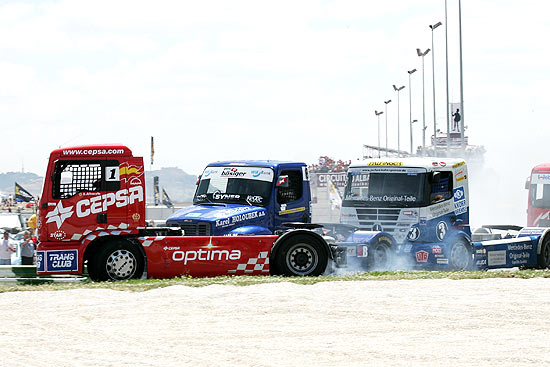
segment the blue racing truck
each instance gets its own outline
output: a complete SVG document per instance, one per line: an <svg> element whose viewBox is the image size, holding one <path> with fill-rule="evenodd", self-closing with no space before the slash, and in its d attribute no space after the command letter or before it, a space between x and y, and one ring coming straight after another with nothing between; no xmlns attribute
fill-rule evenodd
<svg viewBox="0 0 550 367"><path fill-rule="evenodd" d="M282 223L293 222L311 223L311 199L308 170L306 163L275 161L248 161L229 161L210 163L199 177L192 206L181 209L170 216L166 221L167 226L181 228L186 236L227 236L250 235L268 235L287 229Z"/></svg>
<svg viewBox="0 0 550 367"><path fill-rule="evenodd" d="M472 232L469 221L469 179L466 162L460 159L444 158L402 158L398 159L370 159L350 165L342 203L341 222L347 232L346 240L337 245L347 247L347 257L354 257L359 250L363 258L368 250L369 264L375 264L377 269L424 268L463 270L513 267L534 268L547 268L550 264L550 228L523 228L515 226L484 226ZM369 244L364 251L357 243Z"/></svg>

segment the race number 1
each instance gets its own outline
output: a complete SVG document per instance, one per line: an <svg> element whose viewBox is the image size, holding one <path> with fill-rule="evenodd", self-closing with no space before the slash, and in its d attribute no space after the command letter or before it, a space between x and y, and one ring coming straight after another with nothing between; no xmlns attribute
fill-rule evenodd
<svg viewBox="0 0 550 367"><path fill-rule="evenodd" d="M108 166L110 167L105 167L105 181L120 181L120 174L119 167L117 166Z"/></svg>

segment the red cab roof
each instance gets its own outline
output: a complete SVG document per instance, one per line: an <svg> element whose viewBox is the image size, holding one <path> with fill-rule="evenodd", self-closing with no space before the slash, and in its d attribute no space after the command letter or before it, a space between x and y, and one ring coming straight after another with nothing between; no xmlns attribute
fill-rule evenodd
<svg viewBox="0 0 550 367"><path fill-rule="evenodd" d="M535 172L550 172L550 163L542 163L544 164L540 164L534 167L532 171Z"/></svg>

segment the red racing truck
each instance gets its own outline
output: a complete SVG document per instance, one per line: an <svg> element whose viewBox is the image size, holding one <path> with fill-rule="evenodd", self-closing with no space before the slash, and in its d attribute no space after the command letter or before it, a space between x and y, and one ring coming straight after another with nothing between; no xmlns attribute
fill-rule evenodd
<svg viewBox="0 0 550 367"><path fill-rule="evenodd" d="M276 235L250 236L183 236L181 228L170 228L146 227L145 214L145 185L143 157L135 157L127 146L119 145L97 145L57 149L50 156L39 206L38 233L40 241L37 252L37 271L39 275L50 274L82 274L85 263L91 280L123 280L133 278L166 278L185 275L197 276L238 275L319 275L325 272L330 261L338 266L345 260L345 250L327 241L320 235L310 230L316 225L301 223L286 231L281 231Z"/></svg>
<svg viewBox="0 0 550 367"><path fill-rule="evenodd" d="M528 207L527 212L528 216L527 221L527 226L538 227L550 227L550 163L546 163L538 165L533 168L530 177L526 180L525 188L529 191L528 200Z"/></svg>

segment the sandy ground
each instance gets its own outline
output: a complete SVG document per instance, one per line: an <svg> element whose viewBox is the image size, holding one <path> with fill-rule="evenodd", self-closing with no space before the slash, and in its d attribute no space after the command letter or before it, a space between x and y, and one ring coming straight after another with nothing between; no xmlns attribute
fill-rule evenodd
<svg viewBox="0 0 550 367"><path fill-rule="evenodd" d="M463 365L488 366L550 365L550 279L529 279L514 279L329 282L314 285L270 284L241 287L215 285L202 288L178 286L138 293L103 290L79 290L48 292L20 292L0 294L0 353L3 366L363 366L370 365L393 366Z"/></svg>

